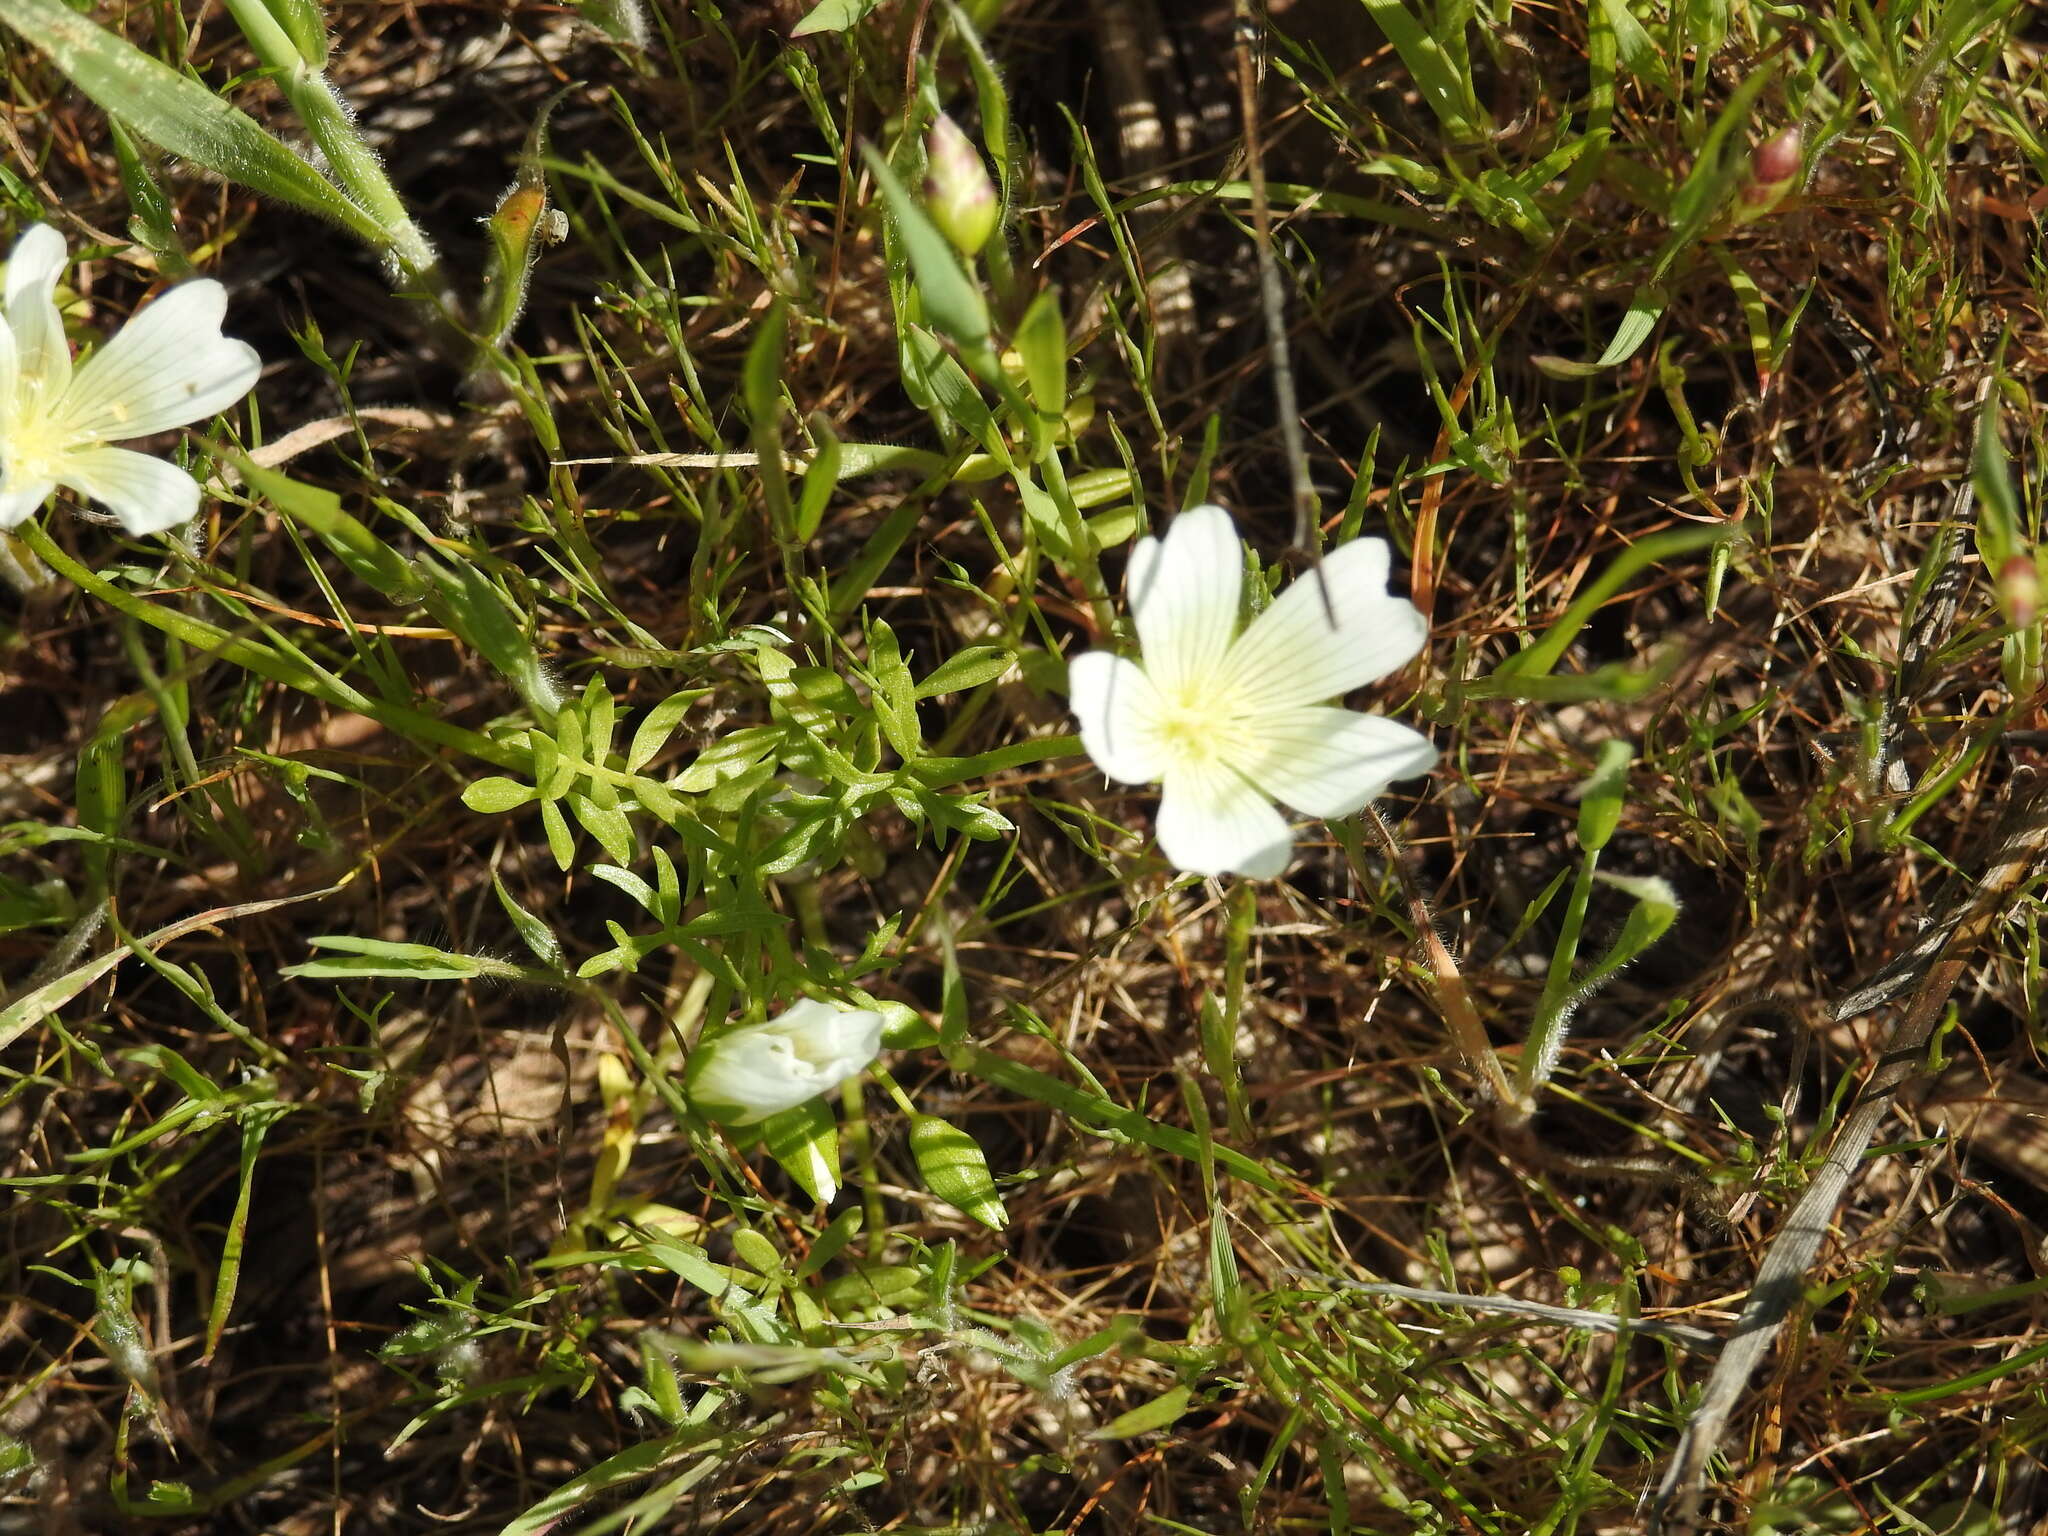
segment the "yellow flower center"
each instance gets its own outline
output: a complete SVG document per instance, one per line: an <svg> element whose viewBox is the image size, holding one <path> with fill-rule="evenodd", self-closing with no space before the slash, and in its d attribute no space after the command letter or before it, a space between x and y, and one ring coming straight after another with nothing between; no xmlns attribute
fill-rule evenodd
<svg viewBox="0 0 2048 1536"><path fill-rule="evenodd" d="M1206 679L1187 683L1171 690L1161 689L1159 714L1151 724L1164 753L1180 763L1190 766L1205 766L1221 762L1244 762L1254 742L1247 722L1251 711L1238 688L1219 689Z"/></svg>
<svg viewBox="0 0 2048 1536"><path fill-rule="evenodd" d="M44 412L30 410L14 417L0 436L0 465L9 479L41 480L57 478L55 471L72 449L67 433L52 430L52 423Z"/></svg>

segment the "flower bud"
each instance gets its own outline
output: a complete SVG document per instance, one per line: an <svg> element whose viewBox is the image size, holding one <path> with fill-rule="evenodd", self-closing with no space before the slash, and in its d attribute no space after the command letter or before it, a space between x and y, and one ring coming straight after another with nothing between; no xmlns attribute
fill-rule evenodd
<svg viewBox="0 0 2048 1536"><path fill-rule="evenodd" d="M1787 128L1761 145L1753 152L1749 176L1739 194L1735 211L1736 223L1745 223L1762 216L1777 206L1798 182L1802 169L1803 135L1797 126Z"/></svg>
<svg viewBox="0 0 2048 1536"><path fill-rule="evenodd" d="M883 1019L879 1012L845 1008L807 998L772 1020L724 1032L700 1043L690 1056L684 1084L692 1105L707 1117L736 1127L751 1124L805 1103L832 1090L869 1065L880 1050Z"/></svg>
<svg viewBox="0 0 2048 1536"><path fill-rule="evenodd" d="M924 187L929 217L959 252L970 257L978 253L994 232L1000 213L999 200L979 153L951 117L941 111L933 121L926 140L927 175Z"/></svg>
<svg viewBox="0 0 2048 1536"><path fill-rule="evenodd" d="M2028 554L2016 554L2008 559L1997 574L1995 589L2000 608L2009 622L2017 629L2024 629L2033 624L2038 616L2041 580L2036 558Z"/></svg>

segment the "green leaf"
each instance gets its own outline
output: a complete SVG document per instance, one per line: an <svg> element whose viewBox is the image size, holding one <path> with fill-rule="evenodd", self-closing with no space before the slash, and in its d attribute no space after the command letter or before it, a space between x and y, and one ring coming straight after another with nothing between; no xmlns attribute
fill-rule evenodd
<svg viewBox="0 0 2048 1536"><path fill-rule="evenodd" d="M187 161L294 207L332 219L382 250L393 242L380 222L324 178L304 159L214 93L57 0L0 0L0 19L36 46L87 96L137 134Z"/></svg>
<svg viewBox="0 0 2048 1536"><path fill-rule="evenodd" d="M842 466L846 456L841 442L821 413L814 413L811 419L811 434L815 447L815 456L803 474L796 514L796 533L799 542L808 542L816 533L837 483L842 476Z"/></svg>
<svg viewBox="0 0 2048 1536"><path fill-rule="evenodd" d="M1611 739L1602 744L1595 769L1582 788L1578 832L1582 849L1596 851L1604 848L1618 825L1625 802L1629 767L1633 759L1633 748L1627 740Z"/></svg>
<svg viewBox="0 0 2048 1536"><path fill-rule="evenodd" d="M846 32L874 9L880 0L821 0L818 4L792 28L789 35L793 39L824 33Z"/></svg>
<svg viewBox="0 0 2048 1536"><path fill-rule="evenodd" d="M544 798L554 800L565 794L583 776L584 730L582 717L575 712L564 711L557 721L557 735L553 742L556 754L548 770L539 782ZM546 737L536 737L536 748ZM536 763L537 769L541 760L537 754Z"/></svg>
<svg viewBox="0 0 2048 1536"><path fill-rule="evenodd" d="M1633 356L1652 332L1666 305L1667 297L1662 290L1653 286L1647 286L1637 290L1611 341L1594 366L1599 369L1613 367Z"/></svg>
<svg viewBox="0 0 2048 1536"><path fill-rule="evenodd" d="M698 755L673 786L686 794L702 794L722 784L742 777L757 766L782 740L783 728L773 725L744 726L720 738Z"/></svg>
<svg viewBox="0 0 2048 1536"><path fill-rule="evenodd" d="M1041 291L1031 303L1013 334L1012 345L1022 361L1030 397L1041 417L1057 423L1066 409L1066 339L1064 325L1056 295L1050 289Z"/></svg>
<svg viewBox="0 0 2048 1536"><path fill-rule="evenodd" d="M337 934L313 936L306 942L315 949L332 952L281 970L284 976L336 979L347 977L377 977L414 980L465 980L487 975L511 979L521 975L519 968L488 957L453 953L425 944L379 940Z"/></svg>
<svg viewBox="0 0 2048 1536"><path fill-rule="evenodd" d="M158 183L152 165L136 142L117 118L108 118L108 128L124 190L133 211L127 232L156 257L159 271L164 277L177 278L192 274L192 265L176 232L175 218L170 201Z"/></svg>
<svg viewBox="0 0 2048 1536"><path fill-rule="evenodd" d="M584 723L585 745L582 756L591 764L603 766L611 751L616 719L616 708L612 696L599 677L593 676L587 685L581 700L581 712Z"/></svg>
<svg viewBox="0 0 2048 1536"><path fill-rule="evenodd" d="M438 620L480 653L518 692L536 714L551 720L562 705L549 669L521 619L513 612L511 597L477 566L467 561L453 570L439 561L422 556L417 563L433 583L424 601ZM565 727L564 750L569 751Z"/></svg>
<svg viewBox="0 0 2048 1536"><path fill-rule="evenodd" d="M748 420L758 431L773 425L779 418L784 405L783 376L788 324L788 304L778 297L759 322L749 344L742 372L742 392Z"/></svg>
<svg viewBox="0 0 2048 1536"><path fill-rule="evenodd" d="M927 1189L951 1206L993 1230L1001 1230L1007 1225L1007 1214L990 1173L984 1153L972 1136L941 1118L928 1115L914 1115L908 1136L916 1164Z"/></svg>
<svg viewBox="0 0 2048 1536"><path fill-rule="evenodd" d="M237 1289L245 1252L257 1157L266 1133L291 1107L274 1103L245 1113L241 1118L241 1142L235 1202L227 1226L206 1325L206 1342L202 1362L212 1359L228 1321Z"/></svg>
<svg viewBox="0 0 2048 1536"><path fill-rule="evenodd" d="M809 1252L796 1271L798 1280L807 1279L820 1271L843 1251L852 1238L862 1230L865 1213L855 1204L835 1218L813 1242Z"/></svg>
<svg viewBox="0 0 2048 1536"><path fill-rule="evenodd" d="M1008 453L991 409L960 362L944 350L934 333L914 323L905 329L907 376L922 386L931 404L947 422L965 432L992 456L1004 460Z"/></svg>
<svg viewBox="0 0 2048 1536"><path fill-rule="evenodd" d="M1184 1385L1169 1390L1151 1401L1125 1412L1091 1433L1089 1438L1100 1440L1122 1439L1165 1428L1176 1422L1188 1412L1192 1398L1192 1390Z"/></svg>
<svg viewBox="0 0 2048 1536"><path fill-rule="evenodd" d="M819 1294L832 1313L841 1316L873 1312L877 1309L891 1309L916 1303L925 1295L926 1272L921 1266L856 1261L854 1272L837 1276L819 1289Z"/></svg>
<svg viewBox="0 0 2048 1536"><path fill-rule="evenodd" d="M621 865L630 862L635 851L635 839L629 818L617 806L603 806L590 797L580 793L570 793L565 800L575 818L600 844L608 856Z"/></svg>
<svg viewBox="0 0 2048 1536"><path fill-rule="evenodd" d="M312 69L323 69L328 60L330 48L326 19L317 0L265 0L266 9L287 35L302 59Z"/></svg>
<svg viewBox="0 0 2048 1536"><path fill-rule="evenodd" d="M1591 992L1661 939L1675 921L1681 906L1670 884L1657 877L1636 877L1600 872L1594 877L1637 898L1635 903L1610 949L1576 987L1580 996Z"/></svg>
<svg viewBox="0 0 2048 1536"><path fill-rule="evenodd" d="M557 801L550 798L541 802L543 828L551 853L560 869L565 871L573 866L575 859L575 846L574 839Z"/></svg>
<svg viewBox="0 0 2048 1536"><path fill-rule="evenodd" d="M1650 34L1629 10L1624 0L1597 0L1597 14L1611 31L1618 60L1629 73L1642 75L1660 85L1667 84L1663 58Z"/></svg>
<svg viewBox="0 0 2048 1536"><path fill-rule="evenodd" d="M990 56L972 18L958 5L949 2L948 8L956 37L963 49L974 82L984 147L997 166L1003 214L1006 220L1014 205L1014 178L1010 103L997 65ZM994 17L994 9L983 4L984 25ZM997 238L1002 239L999 226Z"/></svg>
<svg viewBox="0 0 2048 1536"><path fill-rule="evenodd" d="M707 696L711 689L693 689L673 694L652 708L636 727L625 759L628 770L637 772L659 754L680 723L690 706Z"/></svg>
<svg viewBox="0 0 2048 1536"><path fill-rule="evenodd" d="M755 1229L743 1226L732 1229L729 1239L735 1256L758 1274L768 1279L786 1275L787 1265L783 1255L773 1242Z"/></svg>
<svg viewBox="0 0 2048 1536"><path fill-rule="evenodd" d="M2000 431L2000 392L1994 387L1985 399L1978 417L1972 455L1972 480L1977 499L1976 542L1985 570L1995 578L2022 549L2021 531L2023 514L2009 471L2007 455Z"/></svg>
<svg viewBox="0 0 2048 1536"><path fill-rule="evenodd" d="M1011 667L1012 657L1007 648L993 645L968 646L950 657L916 685L915 696L919 699L927 699L974 688L999 677Z"/></svg>
<svg viewBox="0 0 2048 1536"><path fill-rule="evenodd" d="M1546 677L1597 610L1610 600L1638 571L1657 562L1705 548L1735 536L1742 526L1737 523L1674 529L1643 538L1621 553L1579 594L1542 637L1500 664L1493 677L1523 680Z"/></svg>
<svg viewBox="0 0 2048 1536"><path fill-rule="evenodd" d="M815 1099L767 1118L759 1126L769 1152L797 1184L819 1204L828 1203L837 1193L841 1173L836 1125L830 1106L822 1099Z"/></svg>
<svg viewBox="0 0 2048 1536"><path fill-rule="evenodd" d="M1730 156L1728 144L1749 123L1758 94L1775 79L1775 70L1762 66L1749 72L1737 86L1697 150L1691 170L1671 197L1668 213L1671 230L1651 271L1651 283L1659 282L1672 268L1679 256L1699 238L1746 171L1747 155Z"/></svg>
<svg viewBox="0 0 2048 1536"><path fill-rule="evenodd" d="M244 454L234 458L246 484L258 492L278 510L316 535L353 573L383 595L401 603L418 602L426 590L420 571L362 522L343 510L338 495L300 482L256 464Z"/></svg>
<svg viewBox="0 0 2048 1536"><path fill-rule="evenodd" d="M126 819L129 801L124 765L131 732L156 712L154 702L145 694L130 694L120 698L106 710L93 734L79 754L74 777L74 801L78 827L97 836L83 846L82 857L95 889L105 888L114 850L112 845Z"/></svg>
<svg viewBox="0 0 2048 1536"><path fill-rule="evenodd" d="M1364 7L1399 55L1421 96L1453 139L1487 142L1493 138L1491 121L1484 120L1472 90L1469 66L1463 68L1463 22L1448 6L1449 24L1425 26L1398 0L1362 0Z"/></svg>
<svg viewBox="0 0 2048 1536"><path fill-rule="evenodd" d="M505 886L500 875L493 870L493 889L502 908L527 947L542 964L551 967L560 966L562 959L562 947L558 938L544 921L521 905Z"/></svg>
<svg viewBox="0 0 2048 1536"><path fill-rule="evenodd" d="M1080 1088L967 1041L947 1049L946 1058L954 1070L978 1078L1009 1093L1049 1106L1073 1120L1076 1126L1111 1138L1134 1142L1189 1161L1207 1154L1221 1170L1273 1195L1287 1193L1289 1174L1279 1164L1271 1167L1258 1159L1217 1144L1205 1145L1189 1131L1162 1123L1144 1111L1110 1101L1098 1086Z"/></svg>
<svg viewBox="0 0 2048 1536"><path fill-rule="evenodd" d="M467 808L485 814L502 814L531 803L537 792L532 786L504 776L490 776L466 785L461 798Z"/></svg>
<svg viewBox="0 0 2048 1536"><path fill-rule="evenodd" d="M630 792L642 807L659 820L672 825L682 813L681 803L665 784L647 777L635 777L630 786Z"/></svg>
<svg viewBox="0 0 2048 1536"><path fill-rule="evenodd" d="M876 715L891 746L906 763L916 762L922 752L922 739L915 706L918 691L892 630L884 621L874 620L869 627L869 670L874 680Z"/></svg>
<svg viewBox="0 0 2048 1536"><path fill-rule="evenodd" d="M1629 306L1608 345L1597 359L1589 362L1548 354L1536 354L1531 360L1538 370L1551 378L1569 380L1591 377L1626 361L1636 353L1652 333L1668 302L1668 293L1661 287L1653 283L1641 286L1632 295Z"/></svg>

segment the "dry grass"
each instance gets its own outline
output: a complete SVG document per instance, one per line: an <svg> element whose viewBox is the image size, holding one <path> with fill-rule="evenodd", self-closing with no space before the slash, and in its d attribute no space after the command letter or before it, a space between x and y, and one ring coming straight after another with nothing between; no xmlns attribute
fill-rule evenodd
<svg viewBox="0 0 2048 1536"><path fill-rule="evenodd" d="M739 963L836 973L897 922L864 986L938 1017L956 1008L987 1055L1246 1154L1269 1187L922 1049L887 1058L904 1093L980 1142L1010 1212L996 1237L929 1194L882 1092L842 1132L858 1240L806 1273L827 1223L767 1158L678 1119L640 1067L601 1089L624 1030L671 1066L670 1020L707 1002L697 959L671 947L597 988L288 976L314 934L352 935L529 963L492 880L555 931L572 967L647 923L615 886L551 859L538 815L472 813L461 793L494 767L265 680L65 587L0 608L0 898L46 917L0 934L0 971L44 980L75 913L110 898L112 922L54 972L202 910L294 896L134 957L7 1045L0 1088L0 1424L34 1459L0 1497L0 1531L496 1531L611 1456L645 1455L551 1516L583 1531L645 1496L636 1529L1545 1532L1633 1529L1709 1362L1666 1343L1332 1290L1371 1279L1725 1328L1889 1027L1882 1012L1833 1024L1828 1005L1905 947L1981 867L1996 798L2048 727L2000 673L2000 618L1965 527L1953 626L1913 644L1909 594L1970 464L1977 399L2001 368L2014 472L2035 501L2048 338L2038 205L2041 11L1991 14L1896 102L1841 45L1862 25L1736 10L1732 37L1613 87L1611 134L1536 186L1530 228L1484 194L1388 171L1386 159L1518 170L1585 133L1596 82L1581 8L1516 7L1472 32L1470 79L1501 139L1456 145L1362 9L1300 1L1271 18L1267 175L1324 194L1282 225L1313 473L1331 514L1392 536L1433 604L1429 652L1375 702L1430 729L1445 766L1381 805L1401 839L1400 873L1358 828L1315 829L1284 884L1175 883L1145 839L1151 802L1071 757L1019 761L973 782L1016 828L993 842L939 834L881 800L752 888L787 925ZM797 6L665 9L644 66L559 11L340 8L335 77L457 269L552 90L551 186L571 232L542 262L521 329L559 445L495 392L478 399L361 252L300 217L174 166L163 181L268 368L251 416L268 442L327 417L349 425L281 465L415 551L381 497L468 549L569 693L602 676L629 720L680 688L704 689L659 768L777 717L746 627L780 627L807 664L848 672L873 658L856 610L888 623L919 675L968 643L1012 644L1022 669L918 710L926 743L965 757L1067 730L1052 651L1096 638L1081 577L1049 562L1017 593L990 545L1023 537L1011 483L849 478L794 568L767 534L758 473L619 461L748 447L741 378L771 295L791 301L781 386L846 441L951 450L902 384L876 198L845 141L891 136L943 18L911 5L782 52ZM1963 975L1934 1070L1909 1087L1730 1433L1703 1518L1709 1530L1992 1532L2046 1529L2039 935L2029 897ZM1170 17L1145 67L1166 147L1144 164L1117 131L1127 39L1077 6L1017 3L986 31L1021 130L1018 280L1056 282L1094 410L1066 453L1068 477L1131 463L1155 525L1205 484L1272 559L1296 558L1241 196L1227 14ZM532 715L503 675L419 606L380 596L260 500L230 496L183 564L47 513L55 539L147 601L297 644L501 744ZM1583 782L1614 738L1636 750L1604 870L1668 880L1684 911L1664 941L1581 1005L1540 1116L1524 1127L1480 1099L1402 887L1426 901L1473 1007L1512 1069L1556 946ZM144 294L102 117L27 48L9 44L14 205L113 246L79 284L98 331ZM1537 361L1598 355L1671 233L1670 192L1733 91L1774 70L1737 146L1803 118L1817 139L1804 188L1754 225L1706 228L1673 259L1658 331L1629 362L1580 380ZM1521 699L1485 684L1627 548L1660 531L1739 520L1740 540L1656 563L1592 616L1559 672L1669 670ZM772 1368L689 1353L750 1326L674 1257L683 1240L736 1269L793 1330ZM110 856L75 840L79 758L108 763L127 806ZM207 1331L247 1169L246 1251L217 1343ZM1799 316L1764 388L1733 270L1774 330ZM1192 321L1131 279L1122 249L1188 277ZM188 46L214 84L248 62L211 14ZM1596 886L1583 955L1604 951L1630 902ZM1906 61L1951 6L1886 10ZM1178 1389L1185 1409L1162 1428L1095 1432ZM976 95L955 43L934 88L970 120ZM808 617L790 572L830 584L836 626ZM1178 189L1135 210L1090 199L1096 170L1112 191ZM1902 779L1878 759L1891 699Z"/></svg>

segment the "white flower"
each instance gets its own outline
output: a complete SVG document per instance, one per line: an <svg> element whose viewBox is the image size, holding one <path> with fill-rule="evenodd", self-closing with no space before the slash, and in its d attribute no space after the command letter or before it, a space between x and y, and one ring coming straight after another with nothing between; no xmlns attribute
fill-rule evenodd
<svg viewBox="0 0 2048 1536"><path fill-rule="evenodd" d="M806 998L772 1020L722 1033L700 1044L690 1058L686 1080L689 1097L698 1111L730 1125L746 1125L798 1106L839 1086L874 1060L880 1049L884 1018L879 1012L845 1008Z"/></svg>
<svg viewBox="0 0 2048 1536"><path fill-rule="evenodd" d="M1438 756L1429 741L1405 725L1321 703L1382 677L1418 653L1426 637L1426 619L1411 603L1388 593L1389 551L1382 539L1357 539L1322 560L1328 607L1313 575L1299 578L1239 635L1244 552L1228 512L1212 505L1181 512L1162 541L1146 537L1133 551L1128 583L1143 660L1090 651L1069 663L1069 693L1088 754L1112 780L1162 785L1156 832L1161 851L1178 868L1195 873L1277 878L1289 864L1293 839L1274 799L1312 817L1337 818L1359 810L1397 779L1424 773Z"/></svg>
<svg viewBox="0 0 2048 1536"><path fill-rule="evenodd" d="M129 532L140 535L186 523L199 511L200 487L187 472L148 454L107 446L211 417L240 399L255 383L261 363L253 348L220 334L226 299L220 283L206 279L180 284L147 306L75 369L53 292L67 260L62 238L54 229L38 224L20 238L7 261L0 331L0 529L11 528L36 512L59 484L109 507Z"/></svg>

